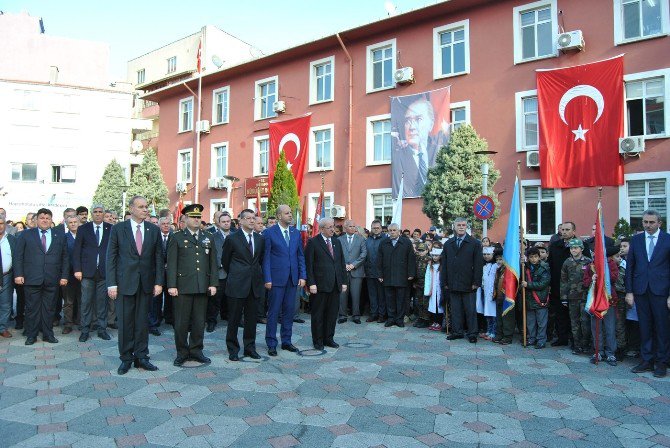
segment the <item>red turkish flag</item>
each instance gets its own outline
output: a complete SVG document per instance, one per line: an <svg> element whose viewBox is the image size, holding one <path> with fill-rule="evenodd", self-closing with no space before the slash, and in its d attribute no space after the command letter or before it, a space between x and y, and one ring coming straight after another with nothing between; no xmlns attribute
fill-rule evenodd
<svg viewBox="0 0 670 448"><path fill-rule="evenodd" d="M624 180L622 159L618 152L619 137L623 137L624 111L623 55L607 60L563 69L538 70L537 77L540 139L539 146L541 183L543 188L563 188L622 185Z"/></svg>
<svg viewBox="0 0 670 448"><path fill-rule="evenodd" d="M288 167L292 172L296 182L298 195L301 195L301 188L309 146L309 134L311 113L297 118L278 122L271 120L269 125L270 143L269 182L271 189L276 164L279 157L280 151L284 151L286 158Z"/></svg>

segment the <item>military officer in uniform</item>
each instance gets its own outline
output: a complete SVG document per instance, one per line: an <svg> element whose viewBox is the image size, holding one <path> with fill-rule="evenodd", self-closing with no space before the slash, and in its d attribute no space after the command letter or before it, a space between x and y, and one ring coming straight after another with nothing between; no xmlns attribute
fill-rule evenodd
<svg viewBox="0 0 670 448"><path fill-rule="evenodd" d="M199 204L185 206L181 214L187 217L186 227L182 230L174 233L168 243L167 254L167 280L168 294L173 297L174 317L174 332L177 355L173 364L178 367L183 365L189 359L202 363L211 363L210 359L203 355L203 347L206 313L208 301L207 294L215 296L218 283L218 264L211 234L200 229L203 206Z"/></svg>

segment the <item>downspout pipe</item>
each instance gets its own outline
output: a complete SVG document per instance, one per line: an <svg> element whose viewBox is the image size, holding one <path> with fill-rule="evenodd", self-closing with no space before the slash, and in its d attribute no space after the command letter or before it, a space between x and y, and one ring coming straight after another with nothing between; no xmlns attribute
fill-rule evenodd
<svg viewBox="0 0 670 448"><path fill-rule="evenodd" d="M353 145L353 134L352 130L353 124L353 61L339 33L337 33L336 36L346 56L349 63L349 105L348 128L348 154L347 177L347 200L346 213L349 218L352 218L352 167Z"/></svg>

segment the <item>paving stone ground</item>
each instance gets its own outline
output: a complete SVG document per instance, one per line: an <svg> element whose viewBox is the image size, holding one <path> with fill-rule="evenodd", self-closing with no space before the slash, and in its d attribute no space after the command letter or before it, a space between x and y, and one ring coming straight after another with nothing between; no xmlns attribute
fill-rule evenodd
<svg viewBox="0 0 670 448"><path fill-rule="evenodd" d="M352 321L337 326L336 339L342 347L319 352L310 349L309 321L294 326L294 343L304 351L300 355L280 350L277 358L266 357L263 325L258 326L257 348L263 360L229 363L225 349L225 323L206 336L205 353L213 359L211 366L176 368L171 364L175 355L172 328L164 325L162 337L150 336L151 359L161 370L152 373L134 369L119 377L116 330L110 342L94 337L86 343L78 343L78 331L65 336L56 330L60 343L52 345L39 342L27 348L21 335L0 341L0 447L31 447L64 446L91 448L138 446L167 447L403 447L640 447L670 446L670 378L656 379L649 374L631 374L632 360L613 366L589 364L587 357L572 355L566 348L537 350L516 345L502 346L483 341L474 345L463 340L448 342L443 334L411 328L386 328L378 323L355 325Z"/></svg>

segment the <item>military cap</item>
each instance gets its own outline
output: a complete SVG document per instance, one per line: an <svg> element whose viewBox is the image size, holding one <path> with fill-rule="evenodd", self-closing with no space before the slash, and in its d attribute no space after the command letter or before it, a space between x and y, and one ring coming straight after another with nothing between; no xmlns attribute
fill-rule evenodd
<svg viewBox="0 0 670 448"><path fill-rule="evenodd" d="M425 243L421 242L416 245L416 250L419 251L423 251L427 250L427 245Z"/></svg>
<svg viewBox="0 0 670 448"><path fill-rule="evenodd" d="M583 249L584 247L583 241L581 239L577 238L572 238L574 239L569 240L568 245L570 248L575 247L579 247Z"/></svg>
<svg viewBox="0 0 670 448"><path fill-rule="evenodd" d="M184 207L181 212L182 214L192 218L201 218L202 216L202 212L204 207L200 204L192 204Z"/></svg>

